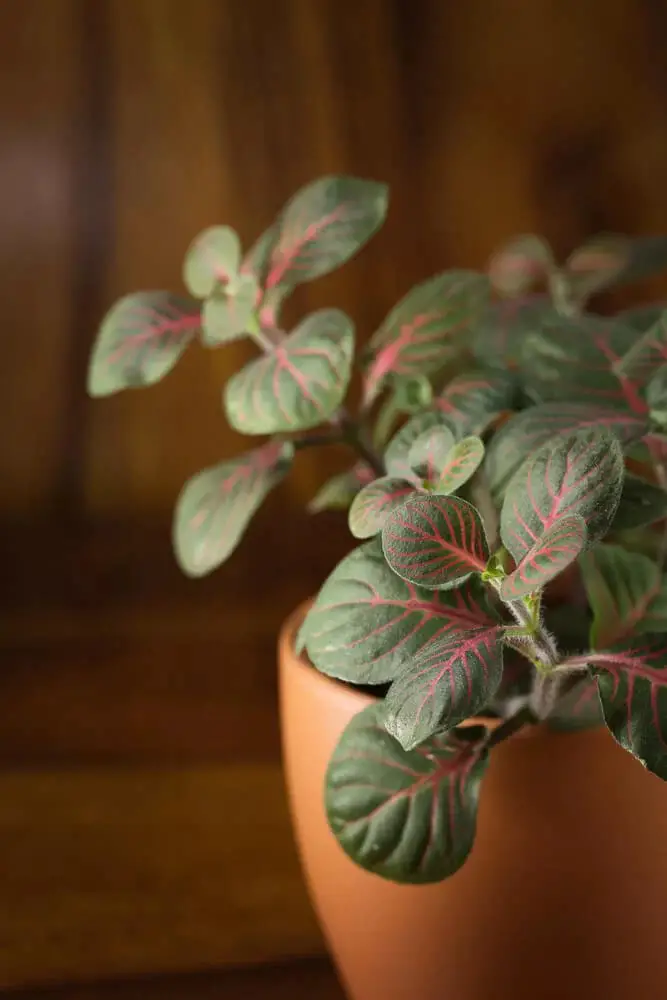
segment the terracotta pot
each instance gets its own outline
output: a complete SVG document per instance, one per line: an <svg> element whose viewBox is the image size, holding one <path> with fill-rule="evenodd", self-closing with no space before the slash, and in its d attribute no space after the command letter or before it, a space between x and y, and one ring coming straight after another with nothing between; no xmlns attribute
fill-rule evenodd
<svg viewBox="0 0 667 1000"><path fill-rule="evenodd" d="M495 749L482 787L476 844L465 866L447 882L426 887L396 886L364 871L347 858L328 828L323 805L323 783L329 757L345 724L370 701L367 696L322 675L293 651L293 636L304 612L302 608L286 623L280 641L280 681L284 760L295 831L309 890L334 959L351 1000L635 1000L655 1000L667 991L667 787L616 746L606 729L559 736L540 729L510 740Z"/></svg>

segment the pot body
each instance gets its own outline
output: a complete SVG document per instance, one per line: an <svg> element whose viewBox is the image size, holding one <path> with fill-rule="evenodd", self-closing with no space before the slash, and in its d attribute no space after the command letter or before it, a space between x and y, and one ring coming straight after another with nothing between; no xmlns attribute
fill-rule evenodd
<svg viewBox="0 0 667 1000"><path fill-rule="evenodd" d="M329 830L323 804L323 788L328 760L346 723L369 702L368 697L322 675L294 652L294 634L304 613L303 608L287 622L280 640L280 683L284 765L295 832L310 895L350 1000L625 1000L653 1000L667 993L667 787L617 746L605 729L558 735L540 730L510 740L495 749L482 785L475 847L463 868L447 882L428 886L398 886L366 872L348 859Z"/></svg>

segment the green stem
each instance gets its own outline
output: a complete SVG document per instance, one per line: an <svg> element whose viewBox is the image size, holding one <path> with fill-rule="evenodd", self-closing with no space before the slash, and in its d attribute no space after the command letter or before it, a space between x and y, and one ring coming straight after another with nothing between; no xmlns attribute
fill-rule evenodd
<svg viewBox="0 0 667 1000"><path fill-rule="evenodd" d="M382 458L373 446L366 428L354 420L345 409L341 408L336 416L331 421L341 429L343 440L349 445L356 450L359 455L373 470L378 477L385 476L385 468Z"/></svg>

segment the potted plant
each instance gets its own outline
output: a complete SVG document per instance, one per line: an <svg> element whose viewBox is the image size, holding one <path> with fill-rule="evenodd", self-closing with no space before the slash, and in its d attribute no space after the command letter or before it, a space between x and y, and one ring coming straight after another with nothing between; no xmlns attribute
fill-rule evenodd
<svg viewBox="0 0 667 1000"><path fill-rule="evenodd" d="M657 995L667 974L662 937L663 900L667 892L667 795L658 779L667 779L667 588L663 581L667 544L667 317L658 306L625 310L611 318L590 310L591 296L666 265L665 241L598 236L558 265L544 240L524 235L497 252L486 271L448 270L415 287L395 306L360 354L363 394L355 410L344 409L355 356L354 322L338 309L319 309L287 333L281 328L281 306L294 287L329 272L358 252L385 219L388 193L383 185L355 178L325 177L299 191L245 256L233 229L216 225L193 240L182 270L189 296L152 291L122 298L103 320L91 357L88 391L97 397L159 381L193 340L214 349L242 336L254 340L259 354L227 382L222 403L233 428L264 440L244 455L198 473L184 487L174 510L174 547L179 564L190 577L209 573L229 557L265 496L286 476L298 449L345 442L354 454L349 470L322 487L311 508L348 507L354 547L332 572L315 599L289 619L281 639L281 696L286 770L297 835L314 902L352 997L478 1000L507 996L639 998Z"/></svg>

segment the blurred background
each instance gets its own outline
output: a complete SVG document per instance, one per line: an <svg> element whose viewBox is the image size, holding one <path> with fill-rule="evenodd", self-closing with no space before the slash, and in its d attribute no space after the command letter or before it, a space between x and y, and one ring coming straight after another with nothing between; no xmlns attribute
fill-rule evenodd
<svg viewBox="0 0 667 1000"><path fill-rule="evenodd" d="M280 770L274 654L276 631L292 607L312 593L349 544L343 518L330 514L308 519L304 503L346 459L333 451L303 456L289 480L268 500L231 562L205 581L187 581L174 565L170 539L171 510L183 481L202 467L244 450L244 442L224 425L220 386L248 355L245 343L212 352L193 348L158 387L92 402L84 394L88 356L99 321L116 297L138 289L180 288L181 260L191 239L209 224L230 223L249 246L298 187L329 171L374 178L391 184L390 220L357 260L293 296L294 315L329 304L349 312L363 341L413 283L451 266L483 267L491 251L516 232L541 231L563 254L600 229L647 235L667 231L667 5L660 0L0 0L0 289L1 295L0 434L0 988L30 987L30 996L97 998L247 996L338 997L292 847Z"/></svg>

